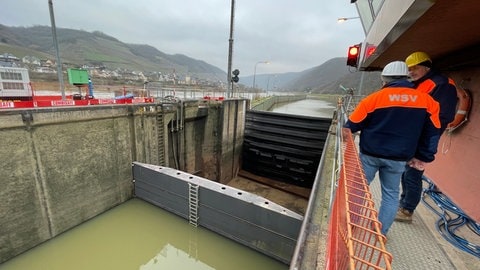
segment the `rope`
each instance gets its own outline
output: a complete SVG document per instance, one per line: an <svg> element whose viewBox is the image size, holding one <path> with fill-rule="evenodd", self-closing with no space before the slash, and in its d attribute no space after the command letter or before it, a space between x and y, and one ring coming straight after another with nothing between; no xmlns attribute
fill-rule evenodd
<svg viewBox="0 0 480 270"><path fill-rule="evenodd" d="M446 196L441 192L437 188L431 180L424 176L422 179L428 183L428 187L424 189L422 200L426 206L439 216L436 224L436 228L443 237L445 239L457 248L474 256L480 259L480 246L472 243L457 234L460 229L465 226L478 236L480 236L480 224L476 223L459 208ZM436 209L424 199L428 195L436 205L439 210Z"/></svg>
<svg viewBox="0 0 480 270"><path fill-rule="evenodd" d="M451 144L452 137L451 132L447 132L446 134L446 138L443 143L442 146L442 154L446 154L449 151Z"/></svg>

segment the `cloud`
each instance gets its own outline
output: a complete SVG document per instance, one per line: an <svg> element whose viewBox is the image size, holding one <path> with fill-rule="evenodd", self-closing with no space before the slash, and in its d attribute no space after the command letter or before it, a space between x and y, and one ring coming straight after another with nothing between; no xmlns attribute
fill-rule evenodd
<svg viewBox="0 0 480 270"><path fill-rule="evenodd" d="M360 42L365 38L359 19L337 24L337 17L351 17L357 14L355 7L349 1L303 0L299 1L285 0L236 0L233 43L233 68L241 69L241 76L253 74L255 62L267 60L271 63L263 67L258 66L257 73L272 73L297 72L317 66L334 57L346 57L347 47ZM69 28L88 31L99 31L116 38L125 43L148 44L167 54L183 54L196 59L201 60L227 71L231 10L231 1L225 0L141 0L129 1L107 0L52 0L57 28ZM0 24L11 26L51 25L50 20L48 1L14 0L4 0L0 12Z"/></svg>

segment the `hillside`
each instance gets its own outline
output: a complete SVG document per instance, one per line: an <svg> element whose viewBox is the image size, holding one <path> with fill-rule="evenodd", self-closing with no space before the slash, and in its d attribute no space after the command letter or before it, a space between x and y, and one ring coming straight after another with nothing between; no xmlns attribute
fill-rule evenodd
<svg viewBox="0 0 480 270"><path fill-rule="evenodd" d="M301 76L287 85L288 88L300 90L309 89L313 89L327 82L333 81L338 79L349 73L348 67L346 66L344 58L334 58L329 60L321 65L307 70L302 72Z"/></svg>
<svg viewBox="0 0 480 270"><path fill-rule="evenodd" d="M354 89L354 94L360 94L365 95L373 92L377 90L381 87L380 72L364 72L362 81L362 72L353 72L345 75L339 78L328 83L325 83L315 87L312 90L313 93L329 94L336 93L344 93L342 87L346 88L350 88Z"/></svg>
<svg viewBox="0 0 480 270"><path fill-rule="evenodd" d="M200 60L193 59L185 55L178 54L170 55L162 52L152 46L144 44L128 44L101 32L88 32L81 30L58 28L57 35L62 63L70 67L80 67L84 65L106 68L112 70L121 69L131 71L140 71L145 74L156 73L171 74L174 70L179 78L187 75L197 79L215 81L224 81L227 77L225 72L219 68ZM361 74L346 66L346 58L333 58L318 66L299 72L292 72L277 74L256 74L256 86L266 91L289 91L321 93L343 93L342 87L359 89ZM9 53L21 58L28 55L43 59L55 59L55 51L53 46L51 28L47 26L19 27L9 27L0 24L0 54ZM365 72L362 87L362 94L378 89L380 85L378 72ZM248 89L253 86L253 76L241 77L239 84Z"/></svg>
<svg viewBox="0 0 480 270"><path fill-rule="evenodd" d="M139 71L146 73L153 72L159 72L168 73L174 70L178 76L188 75L202 79L218 80L218 78L226 78L226 73L219 68L202 61L178 54L170 55L164 53L149 45L127 44L103 33L96 31L92 33L80 30L57 28L57 37L62 63L77 66L87 65L92 66L103 66L111 70L120 69ZM51 28L47 26L19 27L8 27L0 24L0 53L9 52L20 58L29 55L44 58L55 59L55 52L52 40Z"/></svg>
<svg viewBox="0 0 480 270"><path fill-rule="evenodd" d="M355 93L359 93L360 84L362 80L362 73L357 71L353 68L346 67L346 58L333 58L320 65L298 73L266 74L256 75L256 83L257 87L270 91L283 91L306 92L326 94L340 94L344 93L342 87L355 89ZM361 94L371 93L376 90L381 86L380 81L380 72L364 72L361 90ZM241 82L251 86L254 77L250 76L241 78Z"/></svg>

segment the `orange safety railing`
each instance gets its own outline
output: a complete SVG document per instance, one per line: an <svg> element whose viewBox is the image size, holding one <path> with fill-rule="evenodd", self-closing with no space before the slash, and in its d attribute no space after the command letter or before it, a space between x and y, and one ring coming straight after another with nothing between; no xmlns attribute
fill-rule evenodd
<svg viewBox="0 0 480 270"><path fill-rule="evenodd" d="M330 214L326 259L326 269L391 269L392 255L386 251L385 245L386 239L380 232L381 225L378 220L377 213L359 158L352 134L349 129L342 128L342 132L341 149L343 160L340 168L340 172Z"/></svg>

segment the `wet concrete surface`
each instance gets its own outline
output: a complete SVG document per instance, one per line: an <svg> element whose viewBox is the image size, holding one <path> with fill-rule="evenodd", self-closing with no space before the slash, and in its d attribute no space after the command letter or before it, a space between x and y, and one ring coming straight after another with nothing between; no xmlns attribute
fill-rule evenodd
<svg viewBox="0 0 480 270"><path fill-rule="evenodd" d="M292 192L285 191L285 188L281 189L277 188L272 188L272 186L265 182L263 183L246 178L244 177L238 176L231 180L228 185L263 197L301 215L305 214L308 202L308 199L301 195L295 194L292 190ZM290 185L284 185L281 183L277 183L287 188ZM295 186L290 187L293 189L299 188Z"/></svg>

